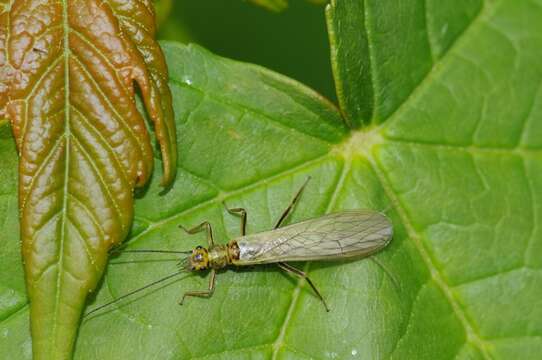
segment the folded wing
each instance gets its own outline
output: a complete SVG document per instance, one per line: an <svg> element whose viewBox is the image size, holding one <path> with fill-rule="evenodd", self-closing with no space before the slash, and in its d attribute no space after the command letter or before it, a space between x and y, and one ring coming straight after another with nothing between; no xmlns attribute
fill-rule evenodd
<svg viewBox="0 0 542 360"><path fill-rule="evenodd" d="M330 214L317 218L290 225L274 230L246 236L237 239L240 251L240 256L237 265L245 265L289 261L332 260L368 255L386 246L392 238L393 233L391 221L384 215L378 212L370 210L349 210L341 212Z"/></svg>

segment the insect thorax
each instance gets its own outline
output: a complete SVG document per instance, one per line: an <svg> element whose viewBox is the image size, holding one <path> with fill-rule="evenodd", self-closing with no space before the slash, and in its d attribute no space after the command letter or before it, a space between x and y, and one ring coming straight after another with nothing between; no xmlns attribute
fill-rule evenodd
<svg viewBox="0 0 542 360"><path fill-rule="evenodd" d="M233 263L234 261L239 259L239 248L236 241L231 241L226 245L215 245L208 249L208 255L209 265L211 268L218 269L223 268Z"/></svg>

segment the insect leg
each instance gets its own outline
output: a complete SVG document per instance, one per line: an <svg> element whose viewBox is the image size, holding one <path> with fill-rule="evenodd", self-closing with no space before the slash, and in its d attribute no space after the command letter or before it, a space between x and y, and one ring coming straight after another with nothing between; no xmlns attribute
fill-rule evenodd
<svg viewBox="0 0 542 360"><path fill-rule="evenodd" d="M210 273L209 284L209 286L207 290L201 290L189 291L184 293L183 296L179 302L179 305L183 305L184 302L187 297L201 297L210 298L213 294L215 289L216 283L216 270L212 269Z"/></svg>
<svg viewBox="0 0 542 360"><path fill-rule="evenodd" d="M295 195L289 205L284 211L273 228L274 229L275 229L279 228L291 212L295 206L308 182L311 178L312 177L308 177L307 179Z"/></svg>
<svg viewBox="0 0 542 360"><path fill-rule="evenodd" d="M240 227L241 234L243 237L246 233L247 211L243 208L228 208L225 202L223 202L223 204L225 208L230 214L235 215L240 214L241 218L241 222Z"/></svg>
<svg viewBox="0 0 542 360"><path fill-rule="evenodd" d="M214 242L211 224L206 221L190 229L186 229L184 226L180 225L178 226L182 229L188 234L195 234L202 231L207 231L207 239L209 246L213 246Z"/></svg>
<svg viewBox="0 0 542 360"><path fill-rule="evenodd" d="M276 264L283 270L289 273L292 273L300 277L305 279L322 302L327 312L331 311L330 310L322 295L320 293L314 284L311 280L307 275L306 273L286 263L280 262Z"/></svg>

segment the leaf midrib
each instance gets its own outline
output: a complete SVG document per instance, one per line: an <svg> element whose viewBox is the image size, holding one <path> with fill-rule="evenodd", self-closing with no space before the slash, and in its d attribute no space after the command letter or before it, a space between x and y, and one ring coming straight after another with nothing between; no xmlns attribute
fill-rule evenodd
<svg viewBox="0 0 542 360"><path fill-rule="evenodd" d="M397 138L387 138L387 142L392 142L397 144L401 144L413 147L417 147L423 149L432 149L459 152L465 152L470 154L487 155L515 155L523 157L542 154L542 148L535 148L520 146L499 148L497 147L479 146L471 144L461 145L463 144L446 144L432 143L423 141L405 140Z"/></svg>
<svg viewBox="0 0 542 360"><path fill-rule="evenodd" d="M395 193L388 179L386 178L385 173L378 165L374 159L369 157L369 162L388 198L397 212L406 231L408 236L412 241L425 264L430 272L432 281L440 288L461 324L465 331L467 337L467 341L480 350L485 359L492 359L488 351L489 344L485 341L476 333L474 324L461 307L450 287L445 281L443 276L434 262L424 244L419 233L415 231L413 224L406 211L400 201L399 197Z"/></svg>
<svg viewBox="0 0 542 360"><path fill-rule="evenodd" d="M56 348L60 299L64 267L64 247L66 239L67 215L67 203L69 187L68 183L70 175L70 140L71 136L70 119L70 88L69 65L70 48L69 45L69 35L68 0L62 0L63 12L63 36L64 76L64 110L65 114L64 123L65 150L65 163L62 212L60 243L58 255L58 273L56 283L56 294L54 308L54 312L52 336L52 345L50 348L52 358L55 357L54 353Z"/></svg>
<svg viewBox="0 0 542 360"><path fill-rule="evenodd" d="M372 106L370 124L375 123L375 116L377 109L377 102L378 94L377 89L378 79L375 68L374 49L371 41L367 41L367 47L369 62L369 70L371 79L372 95ZM370 20L368 4L367 0L363 0L364 18L364 30L367 35L368 40L371 36L371 30L369 24L368 24Z"/></svg>

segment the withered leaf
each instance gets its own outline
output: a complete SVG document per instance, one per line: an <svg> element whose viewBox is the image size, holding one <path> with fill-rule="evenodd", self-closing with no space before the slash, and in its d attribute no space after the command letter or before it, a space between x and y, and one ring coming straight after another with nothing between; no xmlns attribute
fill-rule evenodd
<svg viewBox="0 0 542 360"><path fill-rule="evenodd" d="M176 166L176 146L171 97L167 84L167 70L162 53L154 38L155 20L152 2L147 0L3 0L0 4L0 116L7 117L11 123L20 157L19 174L19 195L22 247L28 293L31 303L31 325L34 358L39 359L65 359L71 356L75 335L86 297L96 286L106 265L109 248L123 240L130 228L133 215L133 189L146 183L152 171L153 151L143 116L136 110L135 87L139 88L147 111L153 122L161 149L164 169L163 185L167 185L174 177Z"/></svg>

